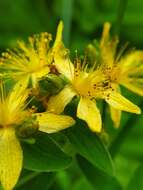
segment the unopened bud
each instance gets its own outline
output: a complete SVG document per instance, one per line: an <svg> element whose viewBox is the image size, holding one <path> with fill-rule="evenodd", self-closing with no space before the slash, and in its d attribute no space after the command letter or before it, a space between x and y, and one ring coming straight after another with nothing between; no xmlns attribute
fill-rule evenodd
<svg viewBox="0 0 143 190"><path fill-rule="evenodd" d="M61 77L53 74L49 74L48 76L43 78L39 83L40 94L43 96L52 95L57 93L64 87L65 83L64 79Z"/></svg>

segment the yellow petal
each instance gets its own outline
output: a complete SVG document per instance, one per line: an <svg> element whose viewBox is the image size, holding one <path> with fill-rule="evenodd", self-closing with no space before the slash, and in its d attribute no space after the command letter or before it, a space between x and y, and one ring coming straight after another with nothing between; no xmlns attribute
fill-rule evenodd
<svg viewBox="0 0 143 190"><path fill-rule="evenodd" d="M10 105L11 103L11 106L15 104L15 107L19 105L19 107L24 104L26 100L28 97L28 92L30 92L26 89L27 85L26 81L25 80L23 84L21 80L20 82L16 83L16 84L13 88L8 97L8 101Z"/></svg>
<svg viewBox="0 0 143 190"><path fill-rule="evenodd" d="M115 107L110 106L110 108L111 118L113 122L115 127L118 128L120 124L121 115L121 111L114 108Z"/></svg>
<svg viewBox="0 0 143 190"><path fill-rule="evenodd" d="M100 43L101 48L105 46L108 42L110 39L110 34L109 36L110 28L111 26L109 22L105 22L104 25L102 36Z"/></svg>
<svg viewBox="0 0 143 190"><path fill-rule="evenodd" d="M72 63L69 58L69 54L68 50L64 47L64 45L62 41L63 24L63 23L61 20L58 26L56 38L53 48L54 58L54 63L59 72L64 75L70 80L72 80L72 79L74 75L74 67Z"/></svg>
<svg viewBox="0 0 143 190"><path fill-rule="evenodd" d="M133 80L130 80L126 79L128 80L124 80L122 84L124 86L133 92L139 95L143 96L143 80L141 83L141 81L137 79L138 80L131 79Z"/></svg>
<svg viewBox="0 0 143 190"><path fill-rule="evenodd" d="M137 50L138 51L134 51L129 54L127 54L124 58L123 57L119 63L124 70L126 70L131 69L134 73L134 68L137 68L138 70L139 66L143 66L143 51Z"/></svg>
<svg viewBox="0 0 143 190"><path fill-rule="evenodd" d="M127 55L123 58L121 60L119 63L120 68L121 72L120 83L121 84L130 90L138 94L143 96L143 79L142 75L143 71L143 51L142 51L136 50L138 51L134 51Z"/></svg>
<svg viewBox="0 0 143 190"><path fill-rule="evenodd" d="M65 107L72 99L76 94L75 93L69 86L66 86L60 93L56 95L51 97L48 102L48 106L47 107L48 111L55 113L57 113L58 114L63 112Z"/></svg>
<svg viewBox="0 0 143 190"><path fill-rule="evenodd" d="M77 112L77 116L81 119L87 122L88 125L90 129L94 132L100 132L101 130L102 125L101 116L99 110L96 105L95 101L91 100L90 99L81 97L78 105Z"/></svg>
<svg viewBox="0 0 143 190"><path fill-rule="evenodd" d="M113 92L105 99L107 103L108 103L116 109L120 110L134 113L138 114L142 113L141 112L140 108L136 105L134 104L130 101L117 92L113 91L115 92Z"/></svg>
<svg viewBox="0 0 143 190"><path fill-rule="evenodd" d="M68 53L66 49L61 47L61 49L60 47L58 51L57 52L59 53L55 53L54 58L55 63L54 63L56 67L59 72L60 73L64 75L66 76L64 77L67 77L71 82L74 76L74 67L71 61L70 61Z"/></svg>
<svg viewBox="0 0 143 190"><path fill-rule="evenodd" d="M8 95L7 100L8 106L11 114L17 114L17 117L24 109L24 107L26 103L26 98L27 100L28 96L29 91L27 90L25 85L27 84L25 83L24 85L22 82L22 85L19 81L14 87L10 94Z"/></svg>
<svg viewBox="0 0 143 190"><path fill-rule="evenodd" d="M59 131L69 127L75 124L75 122L70 116L62 115L58 115L46 112L42 113L40 113L34 114L37 116L37 120L39 123L39 130L43 132L50 133L58 132Z"/></svg>
<svg viewBox="0 0 143 190"><path fill-rule="evenodd" d="M22 76L18 78L17 85L18 87L18 85L22 87L20 88L23 88L23 90L27 88L29 84L29 82L30 76L28 75L24 75L26 76Z"/></svg>
<svg viewBox="0 0 143 190"><path fill-rule="evenodd" d="M15 133L14 129L10 128L4 128L6 129L1 129L0 134L0 180L4 190L12 190L16 183L17 183L22 167L23 156L21 147L19 142L15 135Z"/></svg>
<svg viewBox="0 0 143 190"><path fill-rule="evenodd" d="M54 46L55 47L60 43L62 42L62 37L63 27L63 23L64 22L60 21L57 28L57 32L55 41Z"/></svg>
<svg viewBox="0 0 143 190"><path fill-rule="evenodd" d="M100 47L101 53L100 51L101 55L102 63L103 66L107 66L112 68L114 63L116 48L118 43L118 39L117 38L111 39L110 38L110 28L111 26L109 22L105 22L107 23L104 23L104 26L102 36L100 43Z"/></svg>

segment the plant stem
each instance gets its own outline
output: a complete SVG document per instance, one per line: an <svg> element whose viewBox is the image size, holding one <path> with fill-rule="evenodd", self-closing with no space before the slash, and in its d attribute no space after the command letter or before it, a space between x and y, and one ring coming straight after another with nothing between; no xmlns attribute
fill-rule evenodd
<svg viewBox="0 0 143 190"><path fill-rule="evenodd" d="M115 26L115 32L114 30L115 34L118 34L119 36L121 29L121 28L123 21L126 9L128 1L129 0L119 0L119 2L117 14Z"/></svg>
<svg viewBox="0 0 143 190"><path fill-rule="evenodd" d="M15 190L16 189L20 187L24 184L37 176L41 174L42 173L36 172L31 172L31 173L21 179L16 186Z"/></svg>
<svg viewBox="0 0 143 190"><path fill-rule="evenodd" d="M63 38L64 42L67 47L69 46L70 35L71 25L72 17L73 5L73 1L75 0L62 0L62 19L64 23L64 29Z"/></svg>
<svg viewBox="0 0 143 190"><path fill-rule="evenodd" d="M110 146L110 152L113 158L115 157L119 150L121 146L124 142L127 136L131 131L133 127L137 122L140 117L141 116L134 115L132 116L128 119L128 120L125 125L118 134L117 136ZM143 102L141 102L140 105L141 108L143 106Z"/></svg>

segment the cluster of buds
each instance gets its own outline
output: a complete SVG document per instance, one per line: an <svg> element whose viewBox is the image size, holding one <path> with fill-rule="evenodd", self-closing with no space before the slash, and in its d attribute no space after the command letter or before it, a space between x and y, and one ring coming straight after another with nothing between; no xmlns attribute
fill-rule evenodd
<svg viewBox="0 0 143 190"><path fill-rule="evenodd" d="M97 45L89 44L86 50L86 56L83 60L77 57L72 62L69 55L69 50L65 48L62 40L63 24L61 21L58 25L56 39L51 47L50 43L52 40L51 34L43 33L30 37L28 43L19 40L17 47L13 50L9 50L2 54L0 61L1 77L0 100L0 180L2 185L5 190L12 190L18 179L22 168L23 156L22 149L20 145L20 139L28 138L34 135L39 131L47 133L54 133L74 125L77 120L64 113L65 108L73 99L77 99L77 112L76 114L78 118L85 121L87 125L93 132L100 133L102 129L102 120L100 110L97 105L98 100L101 99L108 103L110 107L111 117L116 128L120 125L121 111L125 111L140 114L141 112L140 108L120 94L120 85L124 86L130 90L140 95L143 95L143 51L139 50L130 51L122 57L123 49L117 53L118 37L110 38L110 24L105 22L101 39ZM13 87L6 88L12 80Z"/></svg>

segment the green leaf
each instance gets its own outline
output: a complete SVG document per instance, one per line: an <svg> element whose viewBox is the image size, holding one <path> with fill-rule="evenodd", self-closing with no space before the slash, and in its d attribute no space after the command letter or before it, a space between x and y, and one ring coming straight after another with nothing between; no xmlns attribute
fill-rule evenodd
<svg viewBox="0 0 143 190"><path fill-rule="evenodd" d="M137 189L138 190L142 190L143 188L143 164L141 164L136 170L128 185L127 190L133 190Z"/></svg>
<svg viewBox="0 0 143 190"><path fill-rule="evenodd" d="M35 171L54 171L66 168L67 167L68 167L71 162L71 157L70 157L63 152L61 150L49 137L48 134L41 133L37 136L36 141L36 143L32 145L33 144L23 144L24 160L24 168Z"/></svg>
<svg viewBox="0 0 143 190"><path fill-rule="evenodd" d="M37 190L41 189L42 190L42 189L47 190L50 188L53 183L55 179L55 173L41 173L35 172L28 171L24 172L24 174L20 179L18 183L14 189L15 190L23 190L30 189Z"/></svg>
<svg viewBox="0 0 143 190"><path fill-rule="evenodd" d="M58 184L59 188L59 189L63 190L67 190L71 188L71 179L67 172L62 170L62 171L57 172L56 177L56 183Z"/></svg>
<svg viewBox="0 0 143 190"><path fill-rule="evenodd" d="M4 190L2 186L0 184L0 190Z"/></svg>
<svg viewBox="0 0 143 190"><path fill-rule="evenodd" d="M77 180L77 182L73 185L72 190L84 190L82 189L89 190L94 190L94 188L90 185L92 184L89 184L87 180L86 180L84 176L82 178Z"/></svg>
<svg viewBox="0 0 143 190"><path fill-rule="evenodd" d="M133 175L136 169L139 165L139 162L133 159L131 158L133 157L127 157L122 154L119 154L115 157L114 162L116 169L116 176L117 178L120 182L124 188L127 187L128 184L130 179Z"/></svg>
<svg viewBox="0 0 143 190"><path fill-rule="evenodd" d="M120 190L122 189L120 185L116 179L115 177L112 177L106 174L97 168L95 167L89 162L81 156L79 155L77 155L77 159L79 166L81 169L83 173L94 188L94 190Z"/></svg>
<svg viewBox="0 0 143 190"><path fill-rule="evenodd" d="M71 143L74 147L76 149L77 153L81 155L91 162L93 165L106 173L110 174L108 175L113 175L113 165L108 151L100 139L96 134L92 132L83 125L85 124L81 122L77 122L77 124L73 127L67 130L66 133ZM82 125L84 126L81 126Z"/></svg>

